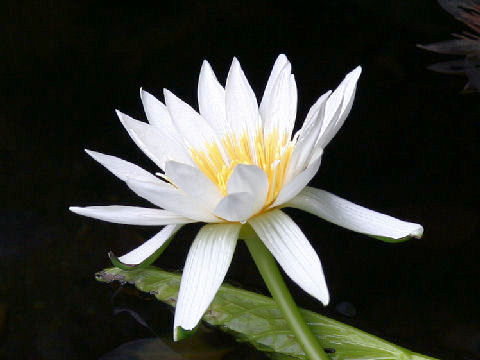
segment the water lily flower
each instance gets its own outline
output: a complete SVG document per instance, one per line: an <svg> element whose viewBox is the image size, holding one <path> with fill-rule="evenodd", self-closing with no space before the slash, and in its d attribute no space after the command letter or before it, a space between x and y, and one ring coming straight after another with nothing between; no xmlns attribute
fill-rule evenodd
<svg viewBox="0 0 480 360"><path fill-rule="evenodd" d="M324 149L341 127L351 109L361 68L352 70L334 91L328 91L317 100L308 113L301 129L292 137L296 115L297 89L290 62L281 54L275 63L259 106L257 100L237 59L233 60L224 88L218 81L208 62L203 63L199 77L198 92L199 113L169 91L164 89L165 105L143 89L140 93L148 123L139 121L117 111L121 122L135 143L162 171L154 175L131 163L113 156L87 150L88 154L128 185L137 194L159 208L108 206L70 207L74 213L114 223L159 226L165 225L161 231L137 248L118 259L125 264L139 264L153 254L183 225L197 222L208 223L200 229L189 251L182 277L174 323L174 338L180 328L191 330L196 326L223 281L232 259L241 227L246 223L250 225L289 277L308 293L326 305L329 301L329 294L319 258L300 228L281 209L285 207L299 208L348 229L376 237L395 239L421 236L424 230L420 225L401 221L354 204L325 191L306 186L319 169Z"/></svg>

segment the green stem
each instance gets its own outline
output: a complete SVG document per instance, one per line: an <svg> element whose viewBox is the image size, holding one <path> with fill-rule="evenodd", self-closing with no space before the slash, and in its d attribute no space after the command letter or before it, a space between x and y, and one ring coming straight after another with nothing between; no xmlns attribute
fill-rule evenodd
<svg viewBox="0 0 480 360"><path fill-rule="evenodd" d="M288 289L279 270L275 260L272 255L248 224L242 227L240 238L244 239L252 257L260 272L272 296L297 339L305 353L310 360L330 360L303 318Z"/></svg>

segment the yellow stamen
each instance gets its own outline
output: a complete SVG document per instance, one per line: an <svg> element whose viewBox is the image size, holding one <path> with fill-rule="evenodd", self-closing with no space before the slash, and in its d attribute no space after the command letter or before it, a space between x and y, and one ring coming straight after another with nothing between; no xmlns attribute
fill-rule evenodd
<svg viewBox="0 0 480 360"><path fill-rule="evenodd" d="M258 165L267 175L269 186L266 202L263 209L267 208L276 198L284 184L285 173L294 147L287 134L281 134L276 130L264 137L262 129L259 129L255 137L253 146L251 146L249 137L247 132L240 136L231 135L227 135L221 140L224 152L217 143L210 143L206 145L204 150L190 149L191 156L198 167L219 189L225 196L227 193L227 182L237 164Z"/></svg>

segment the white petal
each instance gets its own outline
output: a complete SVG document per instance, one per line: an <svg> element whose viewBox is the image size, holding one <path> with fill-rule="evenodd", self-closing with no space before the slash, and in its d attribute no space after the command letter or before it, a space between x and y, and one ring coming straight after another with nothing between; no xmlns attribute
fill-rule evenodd
<svg viewBox="0 0 480 360"><path fill-rule="evenodd" d="M197 150L207 150L206 145L214 143L218 144L221 149L222 147L215 132L205 119L201 116L192 108L169 91L164 88L164 93L168 111L169 111L176 127L181 135L187 146L191 147Z"/></svg>
<svg viewBox="0 0 480 360"><path fill-rule="evenodd" d="M214 211L215 215L219 216L219 217L228 221L238 221L244 223L249 218L255 214L256 212L255 200L251 194L246 192L239 193L233 193L228 195L223 198L217 206Z"/></svg>
<svg viewBox="0 0 480 360"><path fill-rule="evenodd" d="M120 112L121 111L116 110L116 113L120 120L122 124L125 128L132 139L139 148L158 166L163 169L163 163L161 157L165 153L156 149L150 149L147 144L145 144L142 138L136 134L135 129L139 132L146 126L150 126L147 124L139 121L132 118L127 115Z"/></svg>
<svg viewBox="0 0 480 360"><path fill-rule="evenodd" d="M297 101L296 92L296 85L291 73L291 64L286 60L282 69L276 74L271 73L260 107L260 112L264 125L264 135L267 136L274 131L279 131L282 137L285 133L289 140L295 119ZM283 62L279 56L273 70L277 72L276 65ZM272 78L276 75L275 79Z"/></svg>
<svg viewBox="0 0 480 360"><path fill-rule="evenodd" d="M273 255L289 277L308 293L319 300L326 306L329 301L329 295L322 267L319 258L307 239L298 226L285 214L279 210L275 210L262 214L249 220L250 224L268 249Z"/></svg>
<svg viewBox="0 0 480 360"><path fill-rule="evenodd" d="M254 200L253 208L255 213L261 210L265 203L268 192L269 185L268 178L264 171L255 165L238 164L234 169L227 183L227 189L229 194L235 193L246 192L251 194Z"/></svg>
<svg viewBox="0 0 480 360"><path fill-rule="evenodd" d="M115 175L115 176L124 181L129 177L134 177L144 181L161 182L157 177L138 166L134 164L116 157L85 149L88 155L89 155Z"/></svg>
<svg viewBox="0 0 480 360"><path fill-rule="evenodd" d="M178 327L188 330L192 330L198 323L210 304L223 281L232 259L241 225L239 224L214 224L206 225L200 230L189 251L185 266L183 271L175 314L174 325L174 340L178 339L177 335Z"/></svg>
<svg viewBox="0 0 480 360"><path fill-rule="evenodd" d="M362 69L359 66L348 74L347 74L345 78L330 97L327 103L324 124L322 127L322 132L318 142L318 146L325 148L341 127L349 113L352 107L356 89L356 85ZM338 110L340 106L340 113L338 117L334 115Z"/></svg>
<svg viewBox="0 0 480 360"><path fill-rule="evenodd" d="M304 170L310 161L314 147L318 139L322 126L326 103L332 91L328 91L327 93L323 94L311 108L301 129L297 132L296 137L298 137L292 154L290 159L285 177L285 181L288 182L300 172Z"/></svg>
<svg viewBox="0 0 480 360"><path fill-rule="evenodd" d="M166 161L174 159L189 164L193 163L183 144L174 139L169 133L167 133L162 129L134 119L118 111L117 112L118 116L127 131L139 148L163 170L164 170Z"/></svg>
<svg viewBox="0 0 480 360"><path fill-rule="evenodd" d="M144 90L140 88L140 95L143 105L145 113L150 124L155 127L161 129L166 133L170 134L174 139L178 140L179 136L178 131L174 125L169 113L165 105L151 94Z"/></svg>
<svg viewBox="0 0 480 360"><path fill-rule="evenodd" d="M288 118L292 119L289 125L289 128L287 128L287 133L290 134L289 139L291 139L291 135L294 127L297 113L298 98L298 94L297 87L294 75L292 74L290 77L290 88L289 86L290 94L290 103L295 105L289 107L290 114Z"/></svg>
<svg viewBox="0 0 480 360"><path fill-rule="evenodd" d="M318 216L328 221L353 231L377 237L382 237L392 239L402 239L408 237L413 237L420 238L423 233L423 228L420 224L405 222L400 220L368 209L350 202L326 191L309 187L305 187L302 192L286 204L286 206L298 208Z"/></svg>
<svg viewBox="0 0 480 360"><path fill-rule="evenodd" d="M174 224L184 224L194 222L194 221L166 210L162 210L153 208L149 208L126 206L112 205L108 206L70 207L69 210L77 214L97 219L114 223L136 225L145 225L152 226Z"/></svg>
<svg viewBox="0 0 480 360"><path fill-rule="evenodd" d="M260 111L262 114L262 108L264 108L264 102L268 101L272 94L273 88L281 71L289 62L287 58L284 54L280 54L277 58L275 62L269 77L262 99L260 107Z"/></svg>
<svg viewBox="0 0 480 360"><path fill-rule="evenodd" d="M135 265L139 264L145 260L150 256L157 250L172 236L180 229L182 225L175 224L165 226L162 230L153 237L135 249L124 255L118 258L123 263L129 265Z"/></svg>
<svg viewBox="0 0 480 360"><path fill-rule="evenodd" d="M241 136L246 133L249 139L251 155L256 156L255 145L255 138L261 125L261 121L258 109L257 101L254 93L249 84L237 59L234 57L226 82L226 105L227 121L232 130L237 136Z"/></svg>
<svg viewBox="0 0 480 360"><path fill-rule="evenodd" d="M279 206L295 197L310 181L314 177L318 170L320 166L321 160L321 153L316 159L312 159L311 163L307 167L306 169L294 177L290 182L283 186L276 199L270 207Z"/></svg>
<svg viewBox="0 0 480 360"><path fill-rule="evenodd" d="M218 187L202 172L198 168L172 161L167 162L165 172L168 178L178 187L190 197L197 200L200 203L204 205L204 207L212 212L223 196Z"/></svg>
<svg viewBox="0 0 480 360"><path fill-rule="evenodd" d="M227 130L226 125L225 94L225 90L218 81L210 65L207 61L204 61L200 72L198 87L198 95L199 111L202 117L206 119L219 136L221 138L224 136Z"/></svg>
<svg viewBox="0 0 480 360"><path fill-rule="evenodd" d="M175 213L197 221L210 222L220 222L221 220L216 217L203 207L202 204L198 204L195 200L187 196L177 189L168 184L158 185L160 184L147 181L143 181L132 178L128 178L126 182L129 187L139 196L149 201L155 205Z"/></svg>

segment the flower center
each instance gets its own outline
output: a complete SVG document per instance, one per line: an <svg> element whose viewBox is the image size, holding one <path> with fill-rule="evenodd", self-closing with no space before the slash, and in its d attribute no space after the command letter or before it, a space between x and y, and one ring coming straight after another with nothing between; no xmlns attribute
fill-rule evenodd
<svg viewBox="0 0 480 360"><path fill-rule="evenodd" d="M191 156L194 161L202 172L218 187L222 194L227 195L227 182L237 164L255 165L261 168L267 175L269 186L265 207L269 206L274 201L284 184L284 180L288 164L294 147L293 143L289 140L287 135L281 134L276 130L264 137L263 132L260 128L253 140L246 133L239 137L233 134L225 135L222 140L222 148L216 143L210 143L206 145L206 150L202 150L190 149Z"/></svg>

